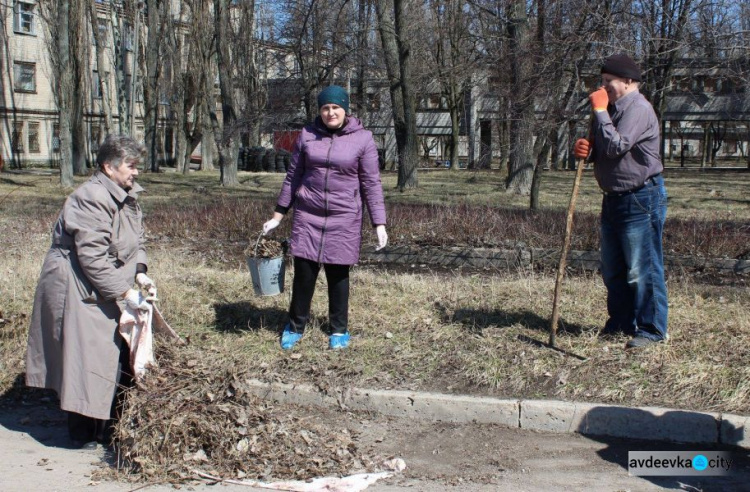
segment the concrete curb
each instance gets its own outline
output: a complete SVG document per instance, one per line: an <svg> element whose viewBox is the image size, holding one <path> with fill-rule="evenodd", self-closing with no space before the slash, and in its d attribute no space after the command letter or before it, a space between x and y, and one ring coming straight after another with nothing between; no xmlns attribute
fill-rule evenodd
<svg viewBox="0 0 750 492"><path fill-rule="evenodd" d="M513 428L560 433L577 433L588 435L676 442L696 444L725 444L750 449L750 434L744 431L750 427L750 417L728 414L689 411L655 407L633 408L613 405L545 400L520 400L395 390L373 390L353 388L330 388L323 390L304 384L269 383L253 379L246 381L249 392L259 397L277 402L311 406L337 407L350 410L367 411L390 416L447 422L495 424Z"/></svg>

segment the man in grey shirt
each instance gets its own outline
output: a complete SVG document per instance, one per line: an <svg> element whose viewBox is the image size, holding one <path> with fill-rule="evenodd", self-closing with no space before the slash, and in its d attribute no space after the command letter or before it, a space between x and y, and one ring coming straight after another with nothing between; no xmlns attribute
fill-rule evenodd
<svg viewBox="0 0 750 492"><path fill-rule="evenodd" d="M607 293L607 306L609 318L602 332L623 332L633 335L626 348L640 348L667 339L667 294L664 276L662 237L667 208L667 196L661 171L659 123L652 106L639 91L641 71L632 59L624 54L617 54L606 59L602 67L602 87L589 95L593 111L592 133L588 139L578 139L573 152L579 158L590 158L594 163L595 176L603 194L601 218L601 270Z"/></svg>

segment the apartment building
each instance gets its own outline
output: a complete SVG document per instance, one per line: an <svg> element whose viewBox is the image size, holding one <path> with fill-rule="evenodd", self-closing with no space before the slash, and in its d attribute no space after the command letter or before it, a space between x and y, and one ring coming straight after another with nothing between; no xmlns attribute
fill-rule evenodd
<svg viewBox="0 0 750 492"><path fill-rule="evenodd" d="M53 48L41 5L34 0L12 0L0 7L4 30L0 39L0 98L0 156L6 166L54 166L59 158L60 147L57 103L55 90L56 76L49 54ZM118 11L117 35L121 37L120 50L115 52L110 11L110 2L97 1L95 5L97 15L96 36L91 25L83 26L84 51L89 58L90 73L82 76L78 83L81 88L85 139L83 151L91 163L98 146L105 136L105 105L111 115L114 128L131 133L138 139L143 139L144 132L143 123L142 92L132 79L135 35L133 24L139 20ZM103 76L108 88L124 87L125 104L118 99L116 90L109 89L108 94L103 94L101 80ZM97 65L97 42L101 43L104 52L102 68ZM124 105L128 114L135 114L135 118L129 120L120 116ZM116 80L118 73L114 63L120 64L122 80ZM135 100L130 100L134 92Z"/></svg>
<svg viewBox="0 0 750 492"><path fill-rule="evenodd" d="M9 0L1 8L4 30L0 39L0 155L6 166L53 166L59 158L59 133L54 74L49 56L51 45L37 0ZM735 75L743 71L692 62L679 66L662 115L665 156L673 158L677 155L692 157L721 140L718 156L746 156L750 149L750 96ZM84 97L85 152L91 162L105 131L105 111L112 115L114 129L131 133L141 141L144 137L142 91L131 75L134 71L134 54L138 47L137 27L146 21L143 11L110 13L111 2L96 0L98 37L91 26L86 26L91 72L81 80ZM460 126L459 165L488 166L506 153L502 112L487 77L477 74L473 88L466 95ZM262 145L273 146L273 133L297 128L304 123L305 111L300 99L295 55L283 46L266 42L262 47L266 59L261 64L269 91L265 115L247 115L247 119L262 117ZM362 106L354 109L374 135L383 159L391 165L396 161L396 149L387 82L377 74L369 74L365 96L357 99ZM438 91L420 97L417 119L420 153L428 161L443 162L450 133L450 117ZM169 101L165 98L159 105L156 134L156 151L160 160L168 161L176 148ZM346 72L336 73L336 81L356 92L357 83ZM102 67L97 67L96 42L101 43L106 55ZM591 69L591 84L597 84L599 70ZM215 86L216 110L221 108L217 81ZM100 83L103 77L110 89L104 95ZM581 100L585 99L587 87L581 87ZM115 35L119 38L119 50L115 50ZM248 137L240 130L244 146Z"/></svg>
<svg viewBox="0 0 750 492"><path fill-rule="evenodd" d="M17 0L3 7L4 27L3 38L0 42L3 54L0 64L3 69L0 75L0 119L0 155L7 166L13 160L22 163L47 163L59 149L57 108L52 90L51 68L47 50L47 39L40 19L37 2Z"/></svg>

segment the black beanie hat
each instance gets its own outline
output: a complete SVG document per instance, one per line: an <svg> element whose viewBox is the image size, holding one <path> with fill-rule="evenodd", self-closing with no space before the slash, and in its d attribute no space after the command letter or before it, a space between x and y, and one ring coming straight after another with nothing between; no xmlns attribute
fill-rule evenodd
<svg viewBox="0 0 750 492"><path fill-rule="evenodd" d="M607 58L601 68L601 73L605 73L617 76L623 78L627 78L641 83L641 71L634 61L627 54L616 54Z"/></svg>
<svg viewBox="0 0 750 492"><path fill-rule="evenodd" d="M349 96L345 89L337 85L333 85L327 87L320 92L317 99L319 110L323 105L330 104L335 104L341 107L348 113L349 111Z"/></svg>

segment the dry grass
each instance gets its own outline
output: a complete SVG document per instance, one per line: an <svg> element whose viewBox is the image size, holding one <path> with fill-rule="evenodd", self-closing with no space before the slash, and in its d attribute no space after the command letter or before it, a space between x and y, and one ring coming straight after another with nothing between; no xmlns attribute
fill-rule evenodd
<svg viewBox="0 0 750 492"><path fill-rule="evenodd" d="M740 287L717 287L693 282L688 274L669 277L670 341L633 354L623 351L624 337L604 338L597 335L605 320L605 291L597 275L585 274L565 279L561 310L565 331L558 335L558 351L545 347L554 280L551 275L532 271L437 272L425 267L396 271L374 266L360 266L353 270L350 314L351 348L341 352L326 350L327 299L324 276L319 280L309 327L297 350L287 354L278 347L278 331L285 319L291 292L273 297L255 297L242 252L270 213L281 175L242 174L243 186L226 190L215 185L216 175L148 175L142 180L149 193L144 199L150 236L150 273L159 286L160 307L169 323L190 342L189 350L207 357L200 363L212 376L230 371L269 380L310 382L320 387L345 386L423 390L528 398L551 398L633 405L649 405L750 414L750 295L741 278L734 282ZM22 372L26 335L36 281L49 240L49 229L66 194L49 178L4 174L0 187L0 249L0 393L7 391ZM407 211L417 210L430 200L456 202L454 222L490 222L491 205L522 206L522 199L505 195L496 176L486 180L470 173L434 172L421 175L422 188L402 195L390 189L394 176L385 176L389 211L408 201ZM706 175L671 180L671 212L707 229L721 215L746 225L750 219L746 195L748 174ZM543 198L562 210L567 204L571 173L548 173ZM580 210L593 212L598 205L590 179L585 186ZM403 213L391 228L393 241L406 240L408 214ZM467 217L473 210L466 202L485 210L486 217ZM413 217L422 238L431 228ZM431 229L446 230L447 214ZM487 234L503 241L503 228ZM216 410L202 406L198 413L207 415ZM242 472L265 477L264 472L249 469ZM150 469L164 467L164 463L148 462ZM289 268L285 285L291 286L292 272ZM713 232L710 240L721 241L720 233ZM196 448L175 449L183 455Z"/></svg>

